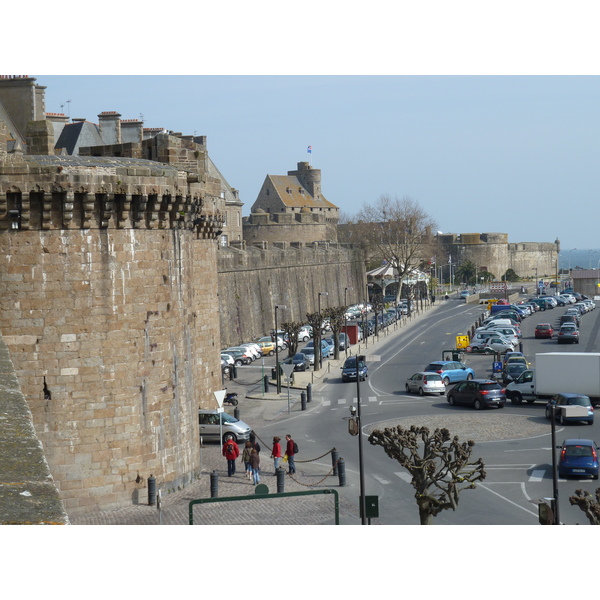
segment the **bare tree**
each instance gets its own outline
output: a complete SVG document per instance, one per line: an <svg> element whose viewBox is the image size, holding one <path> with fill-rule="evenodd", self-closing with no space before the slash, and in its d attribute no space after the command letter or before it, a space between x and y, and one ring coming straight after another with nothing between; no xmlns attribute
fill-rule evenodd
<svg viewBox="0 0 600 600"><path fill-rule="evenodd" d="M433 250L431 231L437 228L436 222L422 209L418 202L408 197L400 199L382 195L374 205L366 204L358 215L359 220L369 223L370 227L363 229L362 233L370 248L370 253L378 256L389 263L397 272L400 282L416 270L424 259L428 259ZM398 284L396 300L399 299L402 286Z"/></svg>
<svg viewBox="0 0 600 600"><path fill-rule="evenodd" d="M571 505L577 505L585 514L591 525L600 525L600 489L596 489L594 497L587 491L577 489L574 496L569 496L569 501Z"/></svg>
<svg viewBox="0 0 600 600"><path fill-rule="evenodd" d="M298 335L303 323L299 322L286 322L281 325L281 329L287 334L288 338L288 356L293 356L296 354L298 346Z"/></svg>
<svg viewBox="0 0 600 600"><path fill-rule="evenodd" d="M334 342L334 359L339 359L339 335L343 326L345 321L344 316L348 307L343 306L341 307L336 307L326 308L323 312L325 318L329 319L332 331Z"/></svg>
<svg viewBox="0 0 600 600"><path fill-rule="evenodd" d="M435 429L432 435L427 427L419 427L412 425L409 430L399 425L394 428L373 431L369 437L369 443L381 446L389 457L398 461L412 476L412 485L415 490L421 525L430 524L433 517L446 509L456 510L460 492L465 489L474 489L476 481L485 479L486 475L483 462L481 458L474 462L470 462L472 450L475 443L471 441L460 443L457 435L453 437L447 429Z"/></svg>
<svg viewBox="0 0 600 600"><path fill-rule="evenodd" d="M318 312L306 314L308 324L312 327L315 359L314 360L314 370L317 371L320 369L321 357L321 333L323 318L322 314Z"/></svg>

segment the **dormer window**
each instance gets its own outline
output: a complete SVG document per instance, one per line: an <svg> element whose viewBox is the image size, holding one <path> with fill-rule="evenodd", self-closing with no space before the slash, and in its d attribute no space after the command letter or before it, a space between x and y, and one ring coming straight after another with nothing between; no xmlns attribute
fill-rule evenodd
<svg viewBox="0 0 600 600"><path fill-rule="evenodd" d="M304 194L304 189L300 187L299 189L298 187L298 191L300 194Z"/></svg>
<svg viewBox="0 0 600 600"><path fill-rule="evenodd" d="M291 188L287 187L289 188L286 188L287 193L291 195L292 193L292 192Z"/></svg>

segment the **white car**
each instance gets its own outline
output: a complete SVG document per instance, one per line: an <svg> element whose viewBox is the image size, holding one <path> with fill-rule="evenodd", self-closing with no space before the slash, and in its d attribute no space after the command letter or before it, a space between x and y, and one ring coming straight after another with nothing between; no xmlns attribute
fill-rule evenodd
<svg viewBox="0 0 600 600"><path fill-rule="evenodd" d="M417 372L406 380L405 387L407 393L417 393L422 396L429 393L434 394L445 395L446 389L440 374L433 372Z"/></svg>
<svg viewBox="0 0 600 600"><path fill-rule="evenodd" d="M261 357L262 357L262 349L258 344L252 343L244 343L239 345L242 347L248 348L248 349L252 354L255 360Z"/></svg>
<svg viewBox="0 0 600 600"><path fill-rule="evenodd" d="M305 342L309 340L312 336L312 327L306 325L302 327L301 328L298 333L298 341L301 342Z"/></svg>
<svg viewBox="0 0 600 600"><path fill-rule="evenodd" d="M230 355L225 353L221 353L221 359L226 361L228 365L234 365L234 358Z"/></svg>
<svg viewBox="0 0 600 600"><path fill-rule="evenodd" d="M516 345L514 344L503 336L499 335L491 337L487 340L485 350L487 352L491 351L494 352L498 352L502 354L514 351Z"/></svg>

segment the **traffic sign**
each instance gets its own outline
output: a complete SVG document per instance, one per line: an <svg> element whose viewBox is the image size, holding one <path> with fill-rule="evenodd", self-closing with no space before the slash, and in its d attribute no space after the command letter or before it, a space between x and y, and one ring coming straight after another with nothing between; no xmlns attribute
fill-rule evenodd
<svg viewBox="0 0 600 600"><path fill-rule="evenodd" d="M218 407L221 408L223 407L223 402L226 394L226 390L220 390L213 392L213 394L218 403Z"/></svg>

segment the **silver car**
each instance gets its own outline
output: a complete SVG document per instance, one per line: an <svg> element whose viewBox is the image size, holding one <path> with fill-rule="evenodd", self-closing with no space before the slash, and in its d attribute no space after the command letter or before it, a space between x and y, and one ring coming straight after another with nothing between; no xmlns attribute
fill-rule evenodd
<svg viewBox="0 0 600 600"><path fill-rule="evenodd" d="M228 436L232 436L236 442L244 442L249 440L251 429L245 422L239 420L225 412L220 412L215 409L199 410L199 429L200 437L205 441L214 441L219 442L221 435L223 444Z"/></svg>
<svg viewBox="0 0 600 600"><path fill-rule="evenodd" d="M425 394L437 394L444 395L446 391L441 375L433 372L417 372L406 380L405 388L407 393L417 393L422 396Z"/></svg>

